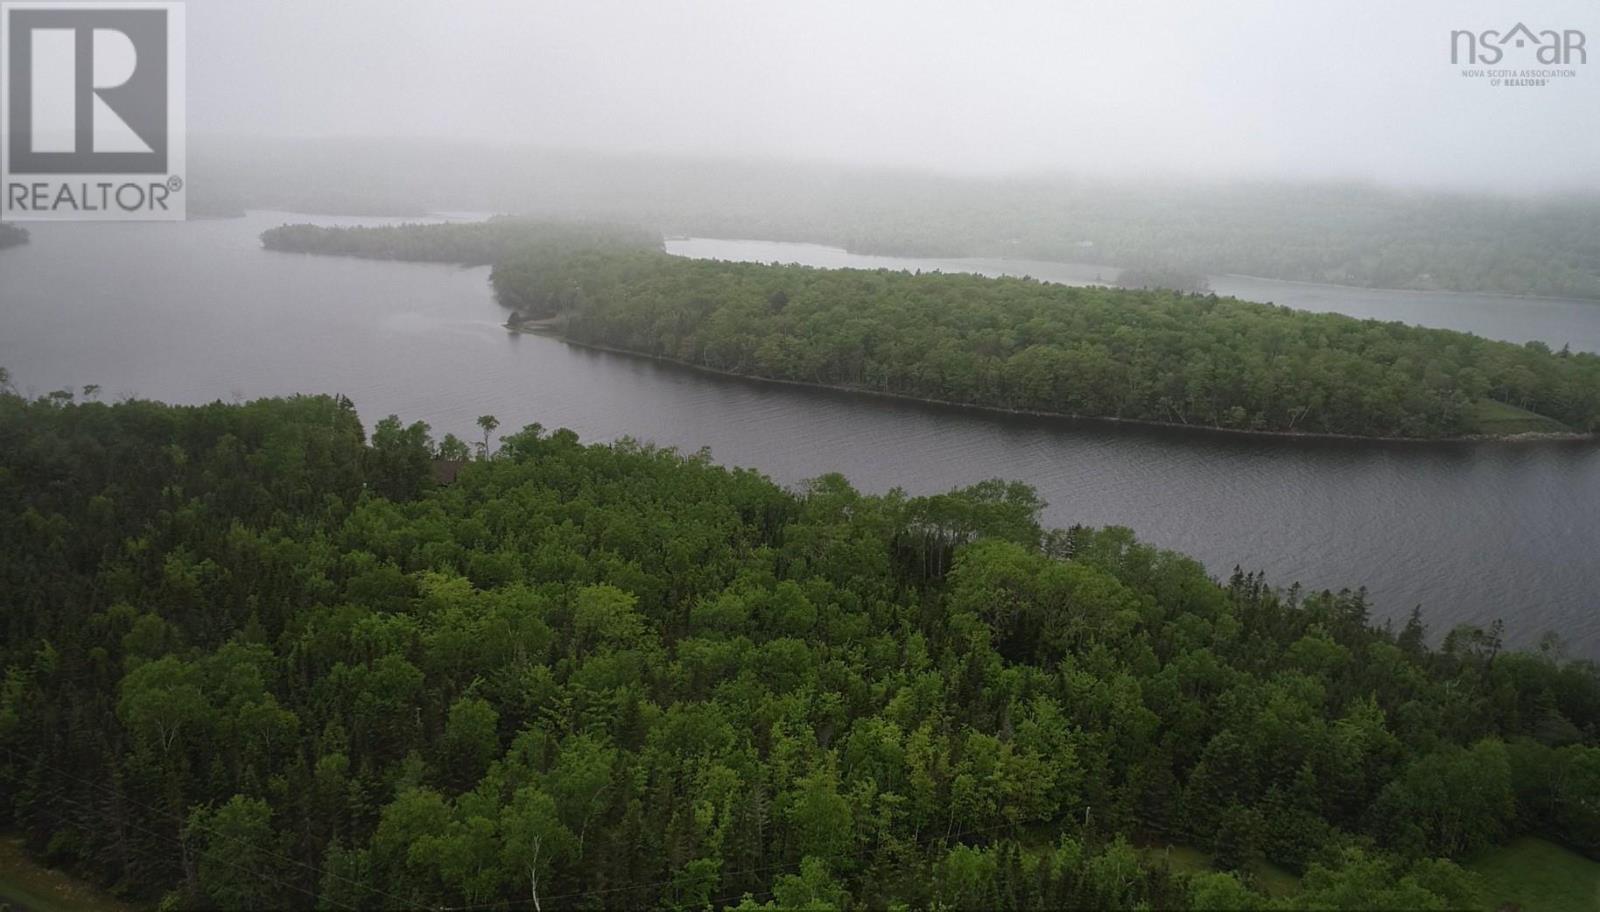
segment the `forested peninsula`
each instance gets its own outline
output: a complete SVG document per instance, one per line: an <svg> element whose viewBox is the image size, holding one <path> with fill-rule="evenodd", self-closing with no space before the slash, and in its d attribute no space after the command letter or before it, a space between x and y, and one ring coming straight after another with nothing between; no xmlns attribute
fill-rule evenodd
<svg viewBox="0 0 1600 912"><path fill-rule="evenodd" d="M1600 680L1592 663L1564 661L1553 637L1536 653L1502 649L1499 629L1460 628L1430 639L1417 615L1400 630L1372 623L1363 593L1280 590L1245 572L1216 582L1194 561L1140 544L1125 529L1041 529L1032 490L997 481L935 497L866 496L835 475L789 492L758 474L635 444L583 445L572 433L531 427L478 448L389 417L368 437L348 400L320 397L182 408L141 401L76 404L65 390L36 400L0 393L0 826L22 834L30 851L141 903L171 908L690 909L1490 909L1525 895L1591 897L1600 835ZM1561 867L1519 865L1530 847Z"/></svg>
<svg viewBox="0 0 1600 912"><path fill-rule="evenodd" d="M1027 279L694 260L666 255L656 235L620 226L502 219L483 223L357 228L285 226L262 235L270 249L493 264L492 283L515 328L531 324L579 343L661 358L729 374L1015 412L1144 422L1230 431L1428 440L1479 437L1592 435L1600 430L1600 355L1552 351L1540 342L1522 346L1456 333L1156 288L1073 287ZM1156 285L1177 275L1151 270L1144 280Z"/></svg>
<svg viewBox="0 0 1600 912"><path fill-rule="evenodd" d="M1064 286L1023 279L700 261L647 252L550 257L534 251L496 265L494 280L503 300L524 313L555 318L568 339L666 358L729 373L1006 410L1249 431L1427 439L1533 431L1592 433L1600 428L1600 357L1485 340L1461 333L1304 312L1206 295Z"/></svg>
<svg viewBox="0 0 1600 912"><path fill-rule="evenodd" d="M12 247L27 243L29 239L28 230L10 223L0 222L0 249Z"/></svg>

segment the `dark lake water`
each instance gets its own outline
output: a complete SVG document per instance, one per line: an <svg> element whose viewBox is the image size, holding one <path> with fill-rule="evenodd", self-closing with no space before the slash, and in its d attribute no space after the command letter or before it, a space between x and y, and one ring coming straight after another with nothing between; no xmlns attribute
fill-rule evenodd
<svg viewBox="0 0 1600 912"><path fill-rule="evenodd" d="M1503 618L1512 642L1529 644L1547 629L1562 633L1575 655L1600 656L1600 447L1588 444L1396 444L1256 438L1057 420L1017 419L722 378L640 359L575 348L548 337L508 335L486 283L487 270L274 253L259 249L258 232L285 221L376 222L255 213L244 219L171 223L38 224L30 245L0 253L0 358L20 387L38 392L98 382L110 398L132 395L188 403L300 392L343 392L370 422L391 411L470 438L477 415L494 413L508 429L536 421L602 441L627 435L689 450L707 446L719 462L756 467L785 484L839 470L865 490L930 493L996 476L1027 481L1048 501L1048 523L1127 524L1147 541L1194 555L1223 576L1237 563L1286 585L1369 587L1377 616L1401 618L1417 603L1434 630ZM1472 296L1508 309L1504 334L1600 349L1600 307ZM1391 308L1385 316L1446 326L1452 298L1268 283L1333 297L1323 309ZM746 242L673 242L679 251L750 259ZM1469 303L1459 314L1464 329L1495 315L1495 307ZM800 260L792 244L767 259ZM917 269L941 265L927 261L894 261ZM1277 291L1257 296L1292 303Z"/></svg>

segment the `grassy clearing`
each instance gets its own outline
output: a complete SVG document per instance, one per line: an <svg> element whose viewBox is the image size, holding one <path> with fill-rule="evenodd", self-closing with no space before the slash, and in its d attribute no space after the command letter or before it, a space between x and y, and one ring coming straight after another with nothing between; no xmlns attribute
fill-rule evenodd
<svg viewBox="0 0 1600 912"><path fill-rule="evenodd" d="M8 835L0 838L0 907L9 903L13 909L25 909L31 912L131 912L132 907L117 901L91 886L64 873L40 865L27 855L20 837Z"/></svg>
<svg viewBox="0 0 1600 912"><path fill-rule="evenodd" d="M1190 874L1212 871L1212 855L1193 847L1185 845L1156 845L1143 848L1141 852L1148 863L1158 865L1165 862L1174 872ZM1298 892L1300 884L1299 878L1292 873L1270 862L1262 861L1257 863L1250 869L1256 880L1255 888L1273 897L1284 897Z"/></svg>
<svg viewBox="0 0 1600 912"><path fill-rule="evenodd" d="M1532 837L1523 837L1487 853L1466 867L1482 876L1484 907L1497 910L1507 903L1515 903L1527 912L1594 912L1600 908L1600 863L1545 840Z"/></svg>
<svg viewBox="0 0 1600 912"><path fill-rule="evenodd" d="M1473 422L1476 434L1506 435L1535 432L1540 433L1562 433L1572 431L1568 426L1551 418L1492 399L1481 399L1474 405Z"/></svg>

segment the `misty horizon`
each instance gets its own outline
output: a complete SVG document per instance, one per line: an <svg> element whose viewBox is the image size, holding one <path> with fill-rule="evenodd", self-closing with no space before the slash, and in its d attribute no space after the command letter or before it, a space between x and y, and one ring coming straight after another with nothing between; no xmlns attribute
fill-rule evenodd
<svg viewBox="0 0 1600 912"><path fill-rule="evenodd" d="M536 143L512 143L416 135L373 136L339 135L290 137L241 134L191 134L189 139L204 166L241 164L235 154L248 145L298 150L310 155L330 155L340 149L381 147L388 154L443 154L524 155L604 167L727 168L769 172L809 173L842 179L879 177L977 187L1032 185L1064 187L1086 185L1112 190L1149 192L1311 188L1446 199L1475 197L1536 202L1570 202L1600 195L1600 183L1579 186L1503 184L1499 186L1413 182L1369 176L1326 174L1186 174L1180 171L1117 172L1108 170L1039 167L978 171L908 163L880 163L763 153L734 154L712 150L680 151L623 150L591 146Z"/></svg>
<svg viewBox="0 0 1600 912"><path fill-rule="evenodd" d="M1163 2L1132 9L1093 4L1020 4L998 14L948 5L789 6L722 3L458 4L432 6L195 0L188 3L191 135L326 141L391 139L635 158L747 160L985 179L1074 177L1158 182L1301 181L1504 194L1600 190L1600 132L1573 114L1600 107L1600 82L1586 60L1569 67L1576 75L1531 88L1492 88L1449 61L1452 31L1528 27L1600 34L1600 9L1574 2L1539 2L1510 11L1492 4L1429 2L1394 10L1372 2L1313 10L1250 2L1198 9Z"/></svg>

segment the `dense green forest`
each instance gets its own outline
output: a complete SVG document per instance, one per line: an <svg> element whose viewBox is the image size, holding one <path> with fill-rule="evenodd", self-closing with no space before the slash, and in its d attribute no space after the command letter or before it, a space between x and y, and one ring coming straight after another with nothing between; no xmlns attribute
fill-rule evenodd
<svg viewBox="0 0 1600 912"><path fill-rule="evenodd" d="M1541 343L1518 346L1457 333L1175 292L1070 287L1022 279L699 261L653 253L553 255L534 249L496 265L493 283L507 305L536 316L558 315L567 338L676 360L726 372L1005 409L1245 430L1429 438L1488 433L1486 402L1543 415L1579 432L1600 431L1600 355L1553 353Z"/></svg>
<svg viewBox="0 0 1600 912"><path fill-rule="evenodd" d="M1600 196L1592 193L1513 195L1399 189L1354 182L1115 180L1062 176L967 177L803 163L607 155L553 150L495 150L467 145L331 142L252 144L207 155L208 187L229 187L262 206L319 212L413 212L417 207L509 211L544 217L589 218L648 225L670 235L801 241L838 245L857 252L917 256L1001 256L1135 268L1156 266L1212 275L1232 273L1373 287L1496 292L1600 299ZM339 166L350 159L363 162L359 170ZM449 175L440 175L440 160L452 162Z"/></svg>
<svg viewBox="0 0 1600 912"><path fill-rule="evenodd" d="M602 447L533 426L495 441L489 415L478 454L448 486L435 484L436 457L462 458L465 443L389 417L367 437L348 400L320 397L178 408L145 401L76 404L66 390L34 401L0 394L0 797L0 826L21 832L38 855L136 898L179 908L896 908L1491 909L1500 899L1463 867L1519 834L1536 834L1600 859L1600 677L1592 663L1564 661L1553 637L1535 654L1502 650L1498 629L1456 628L1433 650L1418 617L1397 631L1371 623L1363 593L1280 591L1245 573L1217 583L1196 562L1140 544L1124 529L1041 530L1033 491L997 481L936 497L866 496L835 476L789 492L756 473L627 442ZM1177 871L1144 847L1172 842L1208 853L1215 870ZM1298 876L1296 888L1269 896L1259 874L1268 862Z"/></svg>
<svg viewBox="0 0 1600 912"><path fill-rule="evenodd" d="M426 224L409 223L389 226L329 227L306 224L284 225L261 233L262 244L268 250L386 259L480 265L492 264L531 247L553 254L596 249L660 249L660 236L640 229L598 223L533 221L500 216L485 221Z"/></svg>
<svg viewBox="0 0 1600 912"><path fill-rule="evenodd" d="M10 223L0 222L0 249L16 246L26 243L29 238L29 233L25 229Z"/></svg>

